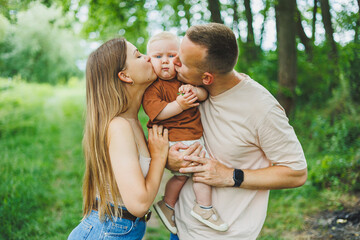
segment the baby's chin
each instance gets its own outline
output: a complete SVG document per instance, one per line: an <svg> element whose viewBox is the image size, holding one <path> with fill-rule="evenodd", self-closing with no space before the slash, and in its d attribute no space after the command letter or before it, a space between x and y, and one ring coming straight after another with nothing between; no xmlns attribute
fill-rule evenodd
<svg viewBox="0 0 360 240"><path fill-rule="evenodd" d="M176 76L176 72L173 74L168 74L170 73L162 74L158 75L159 78L163 80L171 80L175 78Z"/></svg>

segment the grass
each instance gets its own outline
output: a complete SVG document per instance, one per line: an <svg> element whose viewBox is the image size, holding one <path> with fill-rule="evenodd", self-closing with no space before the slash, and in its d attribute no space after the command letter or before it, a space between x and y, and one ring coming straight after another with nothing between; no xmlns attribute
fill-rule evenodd
<svg viewBox="0 0 360 240"><path fill-rule="evenodd" d="M0 226L0 239L66 239L70 229L80 220L82 199L81 192L81 185L84 166L81 147L82 129L83 123L82 118L84 93L79 88L67 87L61 87L55 88L48 85L28 84L20 82L13 82L1 81L0 114L1 118L0 127L0 156L2 160L0 166L1 173L0 178L0 217L4 220Z"/></svg>
<svg viewBox="0 0 360 240"><path fill-rule="evenodd" d="M81 192L84 163L81 144L84 121L83 117L85 101L84 83L72 80L67 85L57 86L52 86L44 84L31 84L16 80L0 79L0 203L0 239L8 240L35 239L66 239L69 233L81 220L82 196ZM317 188L310 181L302 188L271 191L267 218L259 239L292 239L287 234L303 231L306 217L322 209L338 209L342 207L338 200L344 196L343 192ZM146 240L156 240L169 239L169 233L160 222L147 227ZM139 116L144 128L147 118L142 111ZM315 165L316 161L308 158L309 167Z"/></svg>

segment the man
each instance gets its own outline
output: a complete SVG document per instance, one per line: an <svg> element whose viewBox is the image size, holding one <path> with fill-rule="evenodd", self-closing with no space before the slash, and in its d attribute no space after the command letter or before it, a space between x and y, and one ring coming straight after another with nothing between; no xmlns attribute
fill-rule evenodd
<svg viewBox="0 0 360 240"><path fill-rule="evenodd" d="M289 124L285 112L276 100L266 89L246 75L238 73L233 69L236 63L238 55L238 49L235 35L230 29L221 24L212 23L205 25L200 25L189 28L181 44L179 54L174 61L178 75L178 79L182 82L204 87L209 93L209 98L200 105L201 119L203 124L205 145L212 158L205 158L202 153L198 156L183 156L191 150L179 152L180 145L174 146L169 151L168 169L179 170L183 173L194 173L193 178L188 180L181 192L175 208L175 214L178 231L178 236L181 240L194 239L198 240L205 239L256 239L264 223L268 204L269 190L298 187L305 183L307 176L306 162L302 148L293 129ZM189 214L195 198L192 188L192 181L205 183L213 186L213 203L222 219L230 225L227 232L217 232L201 224ZM201 163L197 166L188 166L190 162ZM172 239L177 239L173 234Z"/></svg>

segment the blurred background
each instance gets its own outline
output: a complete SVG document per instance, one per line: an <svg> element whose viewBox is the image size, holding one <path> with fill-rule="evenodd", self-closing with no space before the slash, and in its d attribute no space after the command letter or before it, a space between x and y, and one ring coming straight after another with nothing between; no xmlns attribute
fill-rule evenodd
<svg viewBox="0 0 360 240"><path fill-rule="evenodd" d="M84 163L81 144L84 121L85 91L84 71L88 54L105 41L114 37L125 37L144 53L149 36L164 30L170 31L182 37L190 25L212 22L223 23L231 28L237 36L240 52L236 69L249 75L268 89L284 107L304 149L308 164L309 175L307 183L302 188L271 191L268 215L259 239L360 239L360 44L360 0L139 0L44 0L40 1L20 0L0 0L0 223L0 239L65 239L82 218L82 182ZM149 223L145 239L169 239L169 234L155 216ZM141 110L139 117L144 127L148 118Z"/></svg>

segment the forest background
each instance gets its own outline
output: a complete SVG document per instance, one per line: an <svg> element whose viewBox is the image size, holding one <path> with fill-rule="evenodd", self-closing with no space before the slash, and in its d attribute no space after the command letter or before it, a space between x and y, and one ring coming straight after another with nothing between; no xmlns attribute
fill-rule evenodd
<svg viewBox="0 0 360 240"><path fill-rule="evenodd" d="M360 21L359 0L171 0L131 0L127 1L109 0L43 0L39 1L21 0L0 0L0 217L0 239L65 239L70 232L81 220L82 195L81 191L84 163L81 144L84 121L85 91L84 71L87 55L103 42L114 37L124 36L144 53L147 40L152 34L166 30L182 36L190 25L212 22L224 23L232 29L238 38L240 53L236 69L249 75L268 89L284 107L304 149L308 164L309 175L306 184L302 188L271 191L268 215L259 239L330 239L339 230L357 224L347 217L322 219L324 215L340 212L360 214L360 70ZM147 229L145 239L168 239L169 234L154 216ZM347 232L349 239L359 239L360 233L359 227ZM147 120L146 115L140 111L139 117L144 127Z"/></svg>

